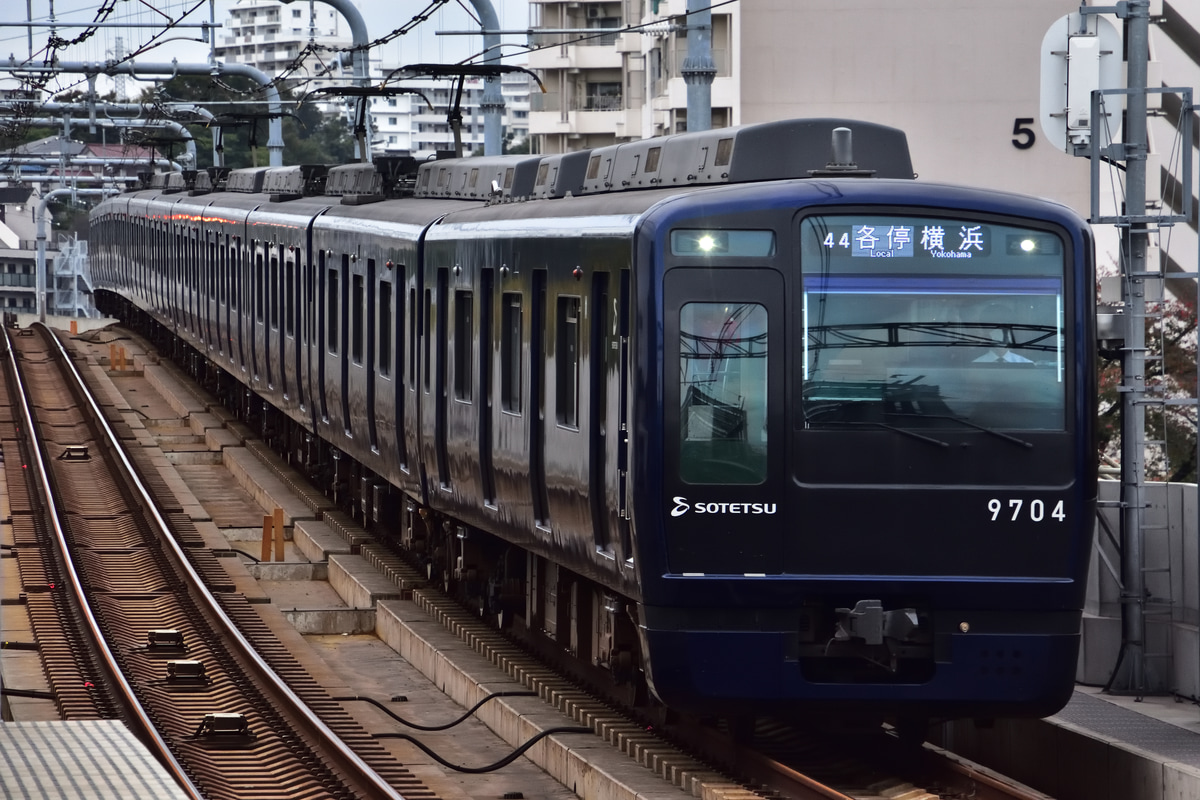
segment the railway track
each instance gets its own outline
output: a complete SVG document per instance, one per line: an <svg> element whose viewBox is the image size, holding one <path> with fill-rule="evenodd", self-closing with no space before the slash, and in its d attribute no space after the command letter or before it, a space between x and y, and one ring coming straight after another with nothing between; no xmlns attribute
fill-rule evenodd
<svg viewBox="0 0 1200 800"><path fill-rule="evenodd" d="M197 798L431 798L433 794L363 731L299 666L232 586L229 578L135 446L127 455L119 440L131 443L131 433L90 396L71 360L51 333L39 326L9 337L9 371L0 438L24 457L5 461L22 584L54 697L64 719L120 718L153 749L188 793Z"/></svg>
<svg viewBox="0 0 1200 800"><path fill-rule="evenodd" d="M1046 797L934 748L902 745L885 733L852 739L833 739L784 724L762 723L752 737L733 738L712 727L696 724L650 724L633 709L615 709L615 699L580 690L579 681L547 669L547 662L483 623L479 618L425 582L422 574L381 542L364 543L363 548L397 583L414 588L413 600L490 662L520 681L574 721L585 726L669 782L691 794L726 800L744 800L756 795L771 798L831 798L928 800L958 798L984 800L1042 800ZM184 549L192 562L209 571L222 605L245 631L261 625L255 612L244 604L234 613L227 581L201 542L186 539ZM138 679L177 700L180 695L197 699L188 719L192 722L203 712L202 687L191 686L186 693L163 683L163 657ZM371 536L344 514L332 512L326 516L330 526L359 541L370 542ZM261 727L260 715L275 702L249 695L239 695L247 716ZM289 658L252 634L253 646L265 648L266 660L278 665ZM132 651L145 645L137 635L125 634L125 646ZM281 460L262 455L280 473L287 469ZM185 738L196 732L191 723L176 726ZM167 508L166 519L180 517L178 509ZM208 660L190 653L175 660ZM152 467L141 465L150 482L154 482ZM287 481L302 484L303 479L289 473ZM156 610L154 627L160 627L163 615ZM324 697L329 706L344 698ZM258 797L241 791L226 796ZM614 709L627 715L614 722ZM131 548L121 545L112 549L122 553ZM421 795L402 789L404 797ZM139 594L129 587L124 593Z"/></svg>

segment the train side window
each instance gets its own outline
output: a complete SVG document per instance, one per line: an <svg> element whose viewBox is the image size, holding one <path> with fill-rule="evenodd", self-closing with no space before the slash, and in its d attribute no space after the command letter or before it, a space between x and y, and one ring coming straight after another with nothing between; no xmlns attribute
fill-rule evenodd
<svg viewBox="0 0 1200 800"><path fill-rule="evenodd" d="M294 336L294 321L295 315L294 311L295 303L294 299L295 285L295 259L290 255L286 258L285 268L284 315L285 331L288 336Z"/></svg>
<svg viewBox="0 0 1200 800"><path fill-rule="evenodd" d="M469 291L456 291L455 296L454 359L454 396L456 400L469 402L472 396L473 352L473 345L475 338L473 330L473 293Z"/></svg>
<svg viewBox="0 0 1200 800"><path fill-rule="evenodd" d="M270 324L271 328L277 330L279 326L279 257L273 252L269 260L270 270L267 291L269 295L269 300Z"/></svg>
<svg viewBox="0 0 1200 800"><path fill-rule="evenodd" d="M557 334L555 358L556 380L556 417L559 424L578 428L579 340L579 322L580 298L573 296L559 296L557 303Z"/></svg>
<svg viewBox="0 0 1200 800"><path fill-rule="evenodd" d="M379 360L378 371L381 376L389 376L391 371L393 326L392 317L392 283L388 281L381 281L379 285L378 310L378 346Z"/></svg>
<svg viewBox="0 0 1200 800"><path fill-rule="evenodd" d="M408 304L409 324L409 365L408 382L411 389L415 390L417 378L417 342L418 338L417 301L416 288L410 288Z"/></svg>
<svg viewBox="0 0 1200 800"><path fill-rule="evenodd" d="M255 250L255 274L253 283L255 295L255 314L257 322L262 322L264 318L264 285L265 281L264 272L264 261L262 253L258 243L254 241L253 245Z"/></svg>
<svg viewBox="0 0 1200 800"><path fill-rule="evenodd" d="M216 255L218 246L215 240L215 235L211 236L206 232L208 275L208 292L210 300L216 300L217 296L217 259Z"/></svg>
<svg viewBox="0 0 1200 800"><path fill-rule="evenodd" d="M501 402L503 410L520 414L522 403L522 298L520 294L505 292L502 301L501 336Z"/></svg>
<svg viewBox="0 0 1200 800"><path fill-rule="evenodd" d="M219 303L223 304L227 302L228 257L229 245L229 235L225 234L223 244L218 242L219 257L217 289L218 293L217 299Z"/></svg>
<svg viewBox="0 0 1200 800"><path fill-rule="evenodd" d="M351 357L354 363L362 365L363 360L365 296L364 276L356 273L353 277L353 294L350 307L351 325Z"/></svg>
<svg viewBox="0 0 1200 800"><path fill-rule="evenodd" d="M680 360L680 478L690 484L759 484L767 479L768 370L767 309L756 303L699 303L686 303L679 312Z"/></svg>
<svg viewBox="0 0 1200 800"><path fill-rule="evenodd" d="M427 288L425 292L424 315L425 319L423 373L423 386L426 393L430 392L433 329L432 328L433 297L432 290Z"/></svg>
<svg viewBox="0 0 1200 800"><path fill-rule="evenodd" d="M241 277L241 244L240 237L235 236L233 239L233 244L231 248L229 260L232 272L229 299L232 310L236 312L240 305Z"/></svg>
<svg viewBox="0 0 1200 800"><path fill-rule="evenodd" d="M339 273L335 266L328 269L327 294L327 336L329 353L337 355L339 346L339 322L340 294L338 290L339 284Z"/></svg>

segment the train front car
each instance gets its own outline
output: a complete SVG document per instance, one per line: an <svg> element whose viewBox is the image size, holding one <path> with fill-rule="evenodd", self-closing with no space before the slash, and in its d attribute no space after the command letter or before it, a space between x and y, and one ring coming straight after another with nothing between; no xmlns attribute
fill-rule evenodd
<svg viewBox="0 0 1200 800"><path fill-rule="evenodd" d="M909 718L1048 715L1063 707L1072 690L1096 494L1093 245L1086 223L1061 205L991 192L880 179L819 179L725 187L663 203L643 220L637 244L639 296L655 301L636 333L638 360L633 442L634 530L643 596L641 631L654 691L670 707L737 716L808 711L823 704Z"/></svg>

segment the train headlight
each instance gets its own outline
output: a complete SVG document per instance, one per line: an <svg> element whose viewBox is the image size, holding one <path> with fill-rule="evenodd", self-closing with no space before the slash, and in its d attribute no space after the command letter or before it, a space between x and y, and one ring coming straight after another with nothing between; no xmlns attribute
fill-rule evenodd
<svg viewBox="0 0 1200 800"><path fill-rule="evenodd" d="M1033 234L1026 233L1009 235L1006 242L1006 253L1011 256L1034 255L1058 255L1062 253L1062 246L1058 237L1048 234Z"/></svg>

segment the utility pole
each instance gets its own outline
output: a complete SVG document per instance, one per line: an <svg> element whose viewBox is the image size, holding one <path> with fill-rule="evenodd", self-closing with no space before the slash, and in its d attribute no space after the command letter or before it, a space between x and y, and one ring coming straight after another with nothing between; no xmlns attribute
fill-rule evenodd
<svg viewBox="0 0 1200 800"><path fill-rule="evenodd" d="M682 64L681 73L687 88L687 132L706 131L712 128L711 87L717 71L712 56L712 15L709 0L687 0L687 55Z"/></svg>
<svg viewBox="0 0 1200 800"><path fill-rule="evenodd" d="M1124 587L1121 605L1129 611L1123 614L1124 638L1127 644L1126 656L1130 659L1129 689L1139 694L1146 689L1145 595L1144 556L1146 347L1145 342L1146 280L1148 273L1147 255L1148 237L1146 214L1146 160L1148 155L1146 82L1147 78L1149 23L1149 3L1142 0L1128 3L1127 36L1127 111L1124 137L1126 169L1125 227L1121 230L1122 291L1126 323L1122 388L1122 493L1125 548L1122 570Z"/></svg>

